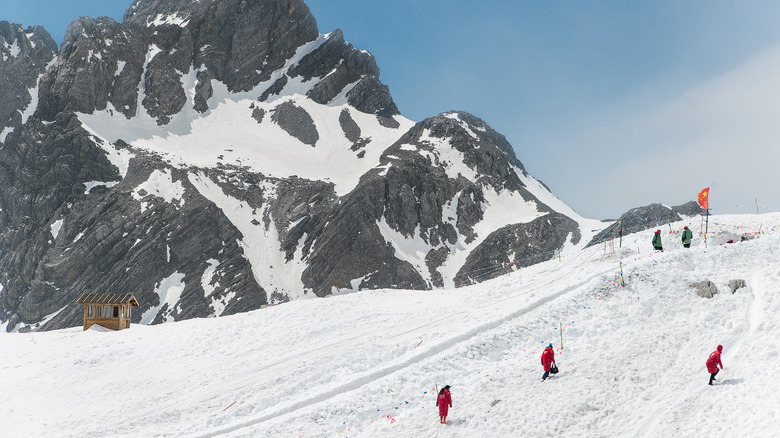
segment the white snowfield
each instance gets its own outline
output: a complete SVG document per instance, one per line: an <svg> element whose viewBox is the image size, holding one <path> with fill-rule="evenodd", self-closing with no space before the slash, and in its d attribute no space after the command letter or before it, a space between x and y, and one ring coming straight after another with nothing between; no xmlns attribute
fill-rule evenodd
<svg viewBox="0 0 780 438"><path fill-rule="evenodd" d="M318 104L305 96L318 82L318 78L305 81L300 77L291 78L285 88L262 103L257 99L282 76L328 40L333 34L321 34L317 39L304 45L267 81L246 92L230 92L225 84L216 80L212 80L213 94L208 100L209 110L202 114L194 110L197 70L193 68L180 78L188 103L165 125L160 126L142 105L146 91L142 82L139 87L137 100L138 114L129 120L109 103L106 109L89 114L79 114L79 118L87 130L100 139L99 143L111 156L117 152L111 144L121 139L140 149L144 149L160 155L170 164L177 167L214 167L216 163L239 166L272 177L287 178L294 175L306 178L332 182L338 195L344 195L353 189L362 175L377 165L382 152L415 124L402 116L393 117L399 125L396 129L383 127L374 115L363 113L348 105L346 95L355 84L349 85L326 105ZM305 110L310 115L319 137L314 145L305 144L293 137L271 119L276 107L287 101ZM363 150L364 157L360 159L340 127L339 118L343 111L347 111L368 143ZM148 47L145 70L150 62L161 50L154 43ZM253 117L255 110L265 112L261 122ZM160 18L156 20L182 19L171 16Z"/></svg>
<svg viewBox="0 0 780 438"><path fill-rule="evenodd" d="M660 254L649 250L653 230L623 237L622 248L617 244L567 248L562 257L467 288L428 291L379 290L339 295L324 299L296 301L240 315L147 326L135 325L121 332L75 328L43 333L0 334L0 437L628 437L778 437L780 345L780 213L710 216L707 247L699 233L700 217L660 227L667 250ZM446 426L439 423L433 392L447 384L452 385L453 403ZM560 373L543 382L539 355L547 343L554 343ZM710 387L704 362L717 345L722 343L724 369ZM688 283L705 280L713 281L721 293L710 299L698 297ZM681 248L678 241L684 224L696 232L692 249ZM748 284L732 294L727 284L736 278ZM741 243L739 236L760 230L761 234Z"/></svg>

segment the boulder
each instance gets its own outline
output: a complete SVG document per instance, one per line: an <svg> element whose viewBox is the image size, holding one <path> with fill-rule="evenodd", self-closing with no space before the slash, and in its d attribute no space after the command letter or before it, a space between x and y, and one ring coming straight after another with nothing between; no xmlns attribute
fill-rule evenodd
<svg viewBox="0 0 780 438"><path fill-rule="evenodd" d="M738 289L742 288L747 287L745 280L739 279L733 279L735 280L731 280L728 284L729 288L733 295Z"/></svg>
<svg viewBox="0 0 780 438"><path fill-rule="evenodd" d="M714 283L708 280L704 280L706 281L702 281L689 284L689 287L694 289L697 295L703 298L711 298L718 293L718 289Z"/></svg>

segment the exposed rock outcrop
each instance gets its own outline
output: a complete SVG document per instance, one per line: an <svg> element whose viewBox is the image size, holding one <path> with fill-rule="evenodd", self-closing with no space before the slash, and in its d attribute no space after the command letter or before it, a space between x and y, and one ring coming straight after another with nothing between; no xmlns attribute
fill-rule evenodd
<svg viewBox="0 0 780 438"><path fill-rule="evenodd" d="M16 128L20 127L25 120L33 113L36 108L38 97L38 79L46 70L50 62L55 59L57 52L57 45L46 30L39 26L33 26L23 30L20 25L4 21L0 21L0 87L0 145L5 142L6 137Z"/></svg>
<svg viewBox="0 0 780 438"><path fill-rule="evenodd" d="M732 294L733 294L739 289L747 287L745 280L740 279L737 279L729 281L728 286Z"/></svg>
<svg viewBox="0 0 780 438"><path fill-rule="evenodd" d="M635 208L623 214L617 221L594 236L592 240L587 244L590 246L603 242L607 240L619 237L622 229L623 236L657 227L661 225L682 220L681 214L688 216L704 213L696 202L690 202L680 206L674 207L668 207L661 204L651 204L647 206Z"/></svg>
<svg viewBox="0 0 780 438"><path fill-rule="evenodd" d="M717 286L712 282L708 280L696 282L689 284L690 288L694 289L697 295L703 298L713 298L718 292Z"/></svg>

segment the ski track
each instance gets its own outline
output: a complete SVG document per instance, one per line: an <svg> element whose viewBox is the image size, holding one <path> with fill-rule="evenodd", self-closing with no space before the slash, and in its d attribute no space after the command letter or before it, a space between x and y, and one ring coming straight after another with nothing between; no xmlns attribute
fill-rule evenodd
<svg viewBox="0 0 780 438"><path fill-rule="evenodd" d="M273 412L227 426L213 429L205 433L197 433L187 436L201 438L215 437L258 425L295 412L355 390L367 384L389 376L459 345L467 342L482 334L495 329L574 291L578 290L615 269L613 265L608 268L595 273L591 272L589 277L555 293L539 299L529 305L502 317L482 324L460 335L456 336L427 348L424 352L414 355L402 361L376 370L330 390L280 408ZM560 277L553 278L549 282L535 287L532 291L543 290L589 260L598 251L593 251L581 262L566 272L560 272ZM466 313L465 311L450 314L439 319L419 326L393 337L414 332L443 320L452 318ZM478 307L482 308L513 299L515 295L491 301ZM246 385L245 379L236 385L236 389ZM319 348L332 351L332 346ZM292 361L296 358L292 357L286 360ZM366 336L362 334L356 338ZM352 344L343 344L347 346Z"/></svg>
<svg viewBox="0 0 780 438"><path fill-rule="evenodd" d="M627 432L622 436L629 437L645 437L650 438L665 436L664 420L672 416L684 415L704 397L706 392L713 389L702 383L706 379L702 376L702 380L694 379L688 382L685 389L680 391L677 395L687 394L684 398L676 397L656 397L654 403L660 407L651 413L639 427ZM749 283L749 296L745 308L744 318L747 328L731 339L722 343L726 352L734 357L739 356L741 347L755 330L762 318L761 310L764 304L762 297L765 283L764 279L771 268L765 268L751 276ZM733 379L723 379L723 370L718 374L720 382L715 385L722 385L732 383ZM701 368L707 376L706 368L702 363Z"/></svg>

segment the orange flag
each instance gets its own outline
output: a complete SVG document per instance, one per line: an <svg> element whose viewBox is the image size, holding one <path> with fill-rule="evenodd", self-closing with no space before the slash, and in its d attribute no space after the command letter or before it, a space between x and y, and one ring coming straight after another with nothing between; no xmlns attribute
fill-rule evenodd
<svg viewBox="0 0 780 438"><path fill-rule="evenodd" d="M698 194L698 202L702 208L707 209L708 209L709 189L709 187L704 189Z"/></svg>

